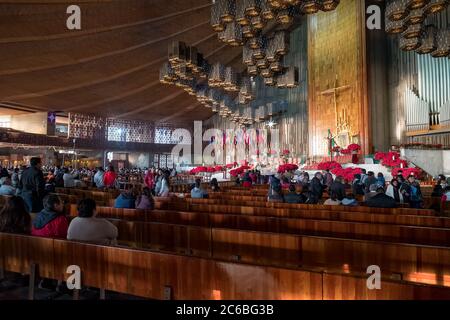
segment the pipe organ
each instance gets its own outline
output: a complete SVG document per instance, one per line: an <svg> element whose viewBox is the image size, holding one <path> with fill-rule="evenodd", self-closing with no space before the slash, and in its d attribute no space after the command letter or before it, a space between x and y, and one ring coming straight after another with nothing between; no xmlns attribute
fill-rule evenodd
<svg viewBox="0 0 450 320"><path fill-rule="evenodd" d="M405 94L406 118L406 125L407 131L420 131L429 129L430 107L429 103L419 98L411 89L407 88Z"/></svg>
<svg viewBox="0 0 450 320"><path fill-rule="evenodd" d="M445 58L434 58L429 55L417 55L418 81L418 89L420 98L430 104L430 119L429 121L431 126L437 126L441 124L441 113L450 100L450 60Z"/></svg>
<svg viewBox="0 0 450 320"><path fill-rule="evenodd" d="M441 107L440 114L440 123L441 127L446 128L450 128L450 100L449 100Z"/></svg>

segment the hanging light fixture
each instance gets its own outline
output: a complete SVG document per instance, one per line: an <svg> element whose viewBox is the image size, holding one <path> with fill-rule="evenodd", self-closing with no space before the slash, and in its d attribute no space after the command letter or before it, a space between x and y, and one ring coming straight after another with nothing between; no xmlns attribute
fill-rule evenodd
<svg viewBox="0 0 450 320"><path fill-rule="evenodd" d="M405 38L401 37L400 40L400 49L406 51L410 51L415 50L420 47L421 43L420 38Z"/></svg>
<svg viewBox="0 0 450 320"><path fill-rule="evenodd" d="M261 15L266 21L270 20L275 19L275 13L273 7L270 5L268 0L261 0Z"/></svg>
<svg viewBox="0 0 450 320"><path fill-rule="evenodd" d="M221 16L222 16L221 10L222 6L220 6L219 1L214 1L211 10L211 25L214 31L216 32L220 32L224 30L224 25L222 22Z"/></svg>
<svg viewBox="0 0 450 320"><path fill-rule="evenodd" d="M275 61L271 63L270 64L270 70L272 70L272 71L277 73L282 71L283 69L283 64L279 61Z"/></svg>
<svg viewBox="0 0 450 320"><path fill-rule="evenodd" d="M234 21L236 13L236 1L234 0L216 0L219 6L220 18L223 23L226 24Z"/></svg>
<svg viewBox="0 0 450 320"><path fill-rule="evenodd" d="M437 31L436 39L437 45L437 47L435 51L431 53L432 56L436 58L448 56L450 55L450 29L442 29Z"/></svg>
<svg viewBox="0 0 450 320"><path fill-rule="evenodd" d="M335 10L339 4L340 2L340 0L322 0L322 5L321 10L326 12Z"/></svg>
<svg viewBox="0 0 450 320"><path fill-rule="evenodd" d="M407 25L415 24L419 24L423 22L425 19L424 9L422 8L417 8L419 9L415 9L411 10L405 20L404 20Z"/></svg>
<svg viewBox="0 0 450 320"><path fill-rule="evenodd" d="M273 8L278 9L282 8L284 5L283 0L268 0L269 5Z"/></svg>
<svg viewBox="0 0 450 320"><path fill-rule="evenodd" d="M300 9L303 13L308 14L313 14L317 13L320 9L321 8L321 4L319 0L303 0L300 6Z"/></svg>
<svg viewBox="0 0 450 320"><path fill-rule="evenodd" d="M277 84L276 79L272 76L273 77L268 77L264 78L264 81L265 85L270 86L275 86Z"/></svg>
<svg viewBox="0 0 450 320"><path fill-rule="evenodd" d="M196 47L187 47L186 62L186 66L192 69L196 69L196 68L198 64L198 51Z"/></svg>
<svg viewBox="0 0 450 320"><path fill-rule="evenodd" d="M293 22L295 13L295 7L288 7L288 8L278 11L277 15L276 19L277 18L278 23L282 24L290 24Z"/></svg>
<svg viewBox="0 0 450 320"><path fill-rule="evenodd" d="M234 92L238 92L240 89L238 85L239 79L239 74L231 67L226 67L225 72L224 85L225 85L224 89L227 91Z"/></svg>
<svg viewBox="0 0 450 320"><path fill-rule="evenodd" d="M429 1L430 0L408 0L407 3L407 7L411 10L420 9L418 8L423 8Z"/></svg>
<svg viewBox="0 0 450 320"><path fill-rule="evenodd" d="M258 68L259 69L264 69L268 68L268 63L266 59L265 58L261 58L256 61L256 65Z"/></svg>
<svg viewBox="0 0 450 320"><path fill-rule="evenodd" d="M208 78L208 83L210 87L218 87L223 86L225 78L225 72L224 67L221 63L217 62L212 66L209 79Z"/></svg>
<svg viewBox="0 0 450 320"><path fill-rule="evenodd" d="M258 73L258 69L256 65L252 66L248 66L247 71L247 73L251 76L256 76Z"/></svg>
<svg viewBox="0 0 450 320"><path fill-rule="evenodd" d="M265 50L262 48L256 48L258 49L253 49L252 51L252 55L253 59L257 61L258 60L265 58Z"/></svg>
<svg viewBox="0 0 450 320"><path fill-rule="evenodd" d="M428 54L436 50L437 48L436 36L437 34L437 28L433 25L429 25L427 26L426 26L424 31L422 35L421 44L421 46L417 49L416 50L417 53L422 54Z"/></svg>
<svg viewBox="0 0 450 320"><path fill-rule="evenodd" d="M386 20L385 30L387 33L392 34L398 34L404 32L407 28L407 27L403 22L402 20L394 21L388 20L387 22Z"/></svg>
<svg viewBox="0 0 450 320"><path fill-rule="evenodd" d="M430 0L428 4L425 6L425 10L424 10L426 15L434 14L443 10L447 7L449 1L447 0Z"/></svg>
<svg viewBox="0 0 450 320"><path fill-rule="evenodd" d="M265 69L261 69L260 73L263 78L273 77L274 76L274 72L269 68L263 68Z"/></svg>
<svg viewBox="0 0 450 320"><path fill-rule="evenodd" d="M161 83L168 84L173 84L177 79L177 77L174 71L169 62L165 62L160 69L160 75L159 79Z"/></svg>
<svg viewBox="0 0 450 320"><path fill-rule="evenodd" d="M404 19L408 14L409 10L407 6L407 0L392 0L386 7L386 9L385 14L387 19L392 21L396 21Z"/></svg>
<svg viewBox="0 0 450 320"><path fill-rule="evenodd" d="M247 45L246 44L243 48L243 63L247 65L247 66L251 66L255 64L255 61L253 55L253 49L252 49Z"/></svg>
<svg viewBox="0 0 450 320"><path fill-rule="evenodd" d="M242 27L242 31L243 37L248 39L252 38L256 36L256 32L254 30L251 25L247 25Z"/></svg>
<svg viewBox="0 0 450 320"><path fill-rule="evenodd" d="M236 0L236 17L235 19L237 23L238 23L242 26L246 26L250 24L250 19L247 17L246 12L246 0Z"/></svg>
<svg viewBox="0 0 450 320"><path fill-rule="evenodd" d="M275 49L275 54L279 56L283 56L287 54L289 49L290 39L288 34L284 31L278 31L277 33L276 31L274 38L273 38Z"/></svg>
<svg viewBox="0 0 450 320"><path fill-rule="evenodd" d="M243 44L243 37L242 28L239 24L235 22L232 22L227 24L225 31L225 42L226 42L231 46L239 46Z"/></svg>
<svg viewBox="0 0 450 320"><path fill-rule="evenodd" d="M407 38L419 38L422 36L423 28L422 24L412 24L414 25L409 25L406 30L402 33L402 37Z"/></svg>
<svg viewBox="0 0 450 320"><path fill-rule="evenodd" d="M261 11L261 7L260 2L259 0L244 0L245 4L245 11L246 15L252 17L259 16Z"/></svg>
<svg viewBox="0 0 450 320"><path fill-rule="evenodd" d="M170 43L169 48L168 55L169 61L172 65L174 67L179 64L186 63L187 51L187 47L185 43L180 41L174 41Z"/></svg>
<svg viewBox="0 0 450 320"><path fill-rule="evenodd" d="M259 35L259 36L252 38L248 41L248 44L251 49L255 49L264 48L265 46L266 40L264 36Z"/></svg>
<svg viewBox="0 0 450 320"><path fill-rule="evenodd" d="M254 29L261 30L265 27L265 24L263 18L260 16L255 16L251 18L251 24Z"/></svg>

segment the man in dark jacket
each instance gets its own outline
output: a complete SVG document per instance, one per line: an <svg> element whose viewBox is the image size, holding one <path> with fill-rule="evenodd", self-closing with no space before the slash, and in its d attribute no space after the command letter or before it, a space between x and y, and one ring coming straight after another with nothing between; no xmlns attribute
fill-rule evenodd
<svg viewBox="0 0 450 320"><path fill-rule="evenodd" d="M411 208L421 208L423 198L420 185L416 180L414 176L412 175L411 174L406 182L401 185L400 192L402 193L403 197L405 200L405 202L409 202Z"/></svg>
<svg viewBox="0 0 450 320"><path fill-rule="evenodd" d="M343 178L340 176L339 175L331 185L329 191L329 195L334 194L339 201L342 201L345 197L346 195L345 186L343 183Z"/></svg>
<svg viewBox="0 0 450 320"><path fill-rule="evenodd" d="M20 195L24 200L30 212L38 212L43 209L43 205L42 201L45 195L45 182L42 170L41 169L41 158L30 158L30 167L24 170L22 174L20 179L18 188L20 191Z"/></svg>
<svg viewBox="0 0 450 320"><path fill-rule="evenodd" d="M394 199L386 195L383 188L380 186L377 190L377 194L369 199L370 200L367 200L365 204L369 207L382 208L394 208L398 207Z"/></svg>
<svg viewBox="0 0 450 320"><path fill-rule="evenodd" d="M289 193L288 193L284 195L284 199L285 203L289 203L294 204L304 203L306 199L305 199L304 195L296 193L296 187L294 184L290 184L289 189Z"/></svg>
<svg viewBox="0 0 450 320"><path fill-rule="evenodd" d="M317 172L312 180L311 179L309 190L309 197L307 201L308 204L317 204L322 197L323 196L324 186L322 185L323 175L319 172Z"/></svg>
<svg viewBox="0 0 450 320"><path fill-rule="evenodd" d="M374 172L370 171L369 171L367 175L367 177L364 182L365 192L365 193L369 193L370 191L370 186L374 184L377 184L378 181L376 177L375 176Z"/></svg>

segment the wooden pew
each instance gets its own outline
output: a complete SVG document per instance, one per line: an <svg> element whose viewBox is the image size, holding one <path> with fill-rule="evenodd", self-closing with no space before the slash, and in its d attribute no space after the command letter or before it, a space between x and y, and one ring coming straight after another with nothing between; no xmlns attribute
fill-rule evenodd
<svg viewBox="0 0 450 320"><path fill-rule="evenodd" d="M69 265L79 265L82 272L82 285L100 288L153 299L169 299L196 300L214 299L233 300L237 299L250 300L283 300L357 299L450 299L450 289L446 287L383 279L381 283L381 290L367 290L366 277L350 274L321 272L311 269L292 269L250 264L240 264L209 259L190 257L114 247L99 246L62 240L45 239L27 236L0 233L0 266L9 271L27 273L28 268L32 262L37 262L40 270L45 270L41 263L45 264L52 272L45 275L51 279L66 280L68 276L66 272ZM35 246L33 252L27 249L37 242L41 242L40 246ZM23 254L18 255L16 250L19 246Z"/></svg>

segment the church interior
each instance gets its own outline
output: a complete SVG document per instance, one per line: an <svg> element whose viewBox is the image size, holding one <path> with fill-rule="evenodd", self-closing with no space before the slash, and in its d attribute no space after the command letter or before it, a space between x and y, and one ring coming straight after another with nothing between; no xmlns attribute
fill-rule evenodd
<svg viewBox="0 0 450 320"><path fill-rule="evenodd" d="M450 300L450 0L87 0L71 1L17 0L0 2L0 300Z"/></svg>

